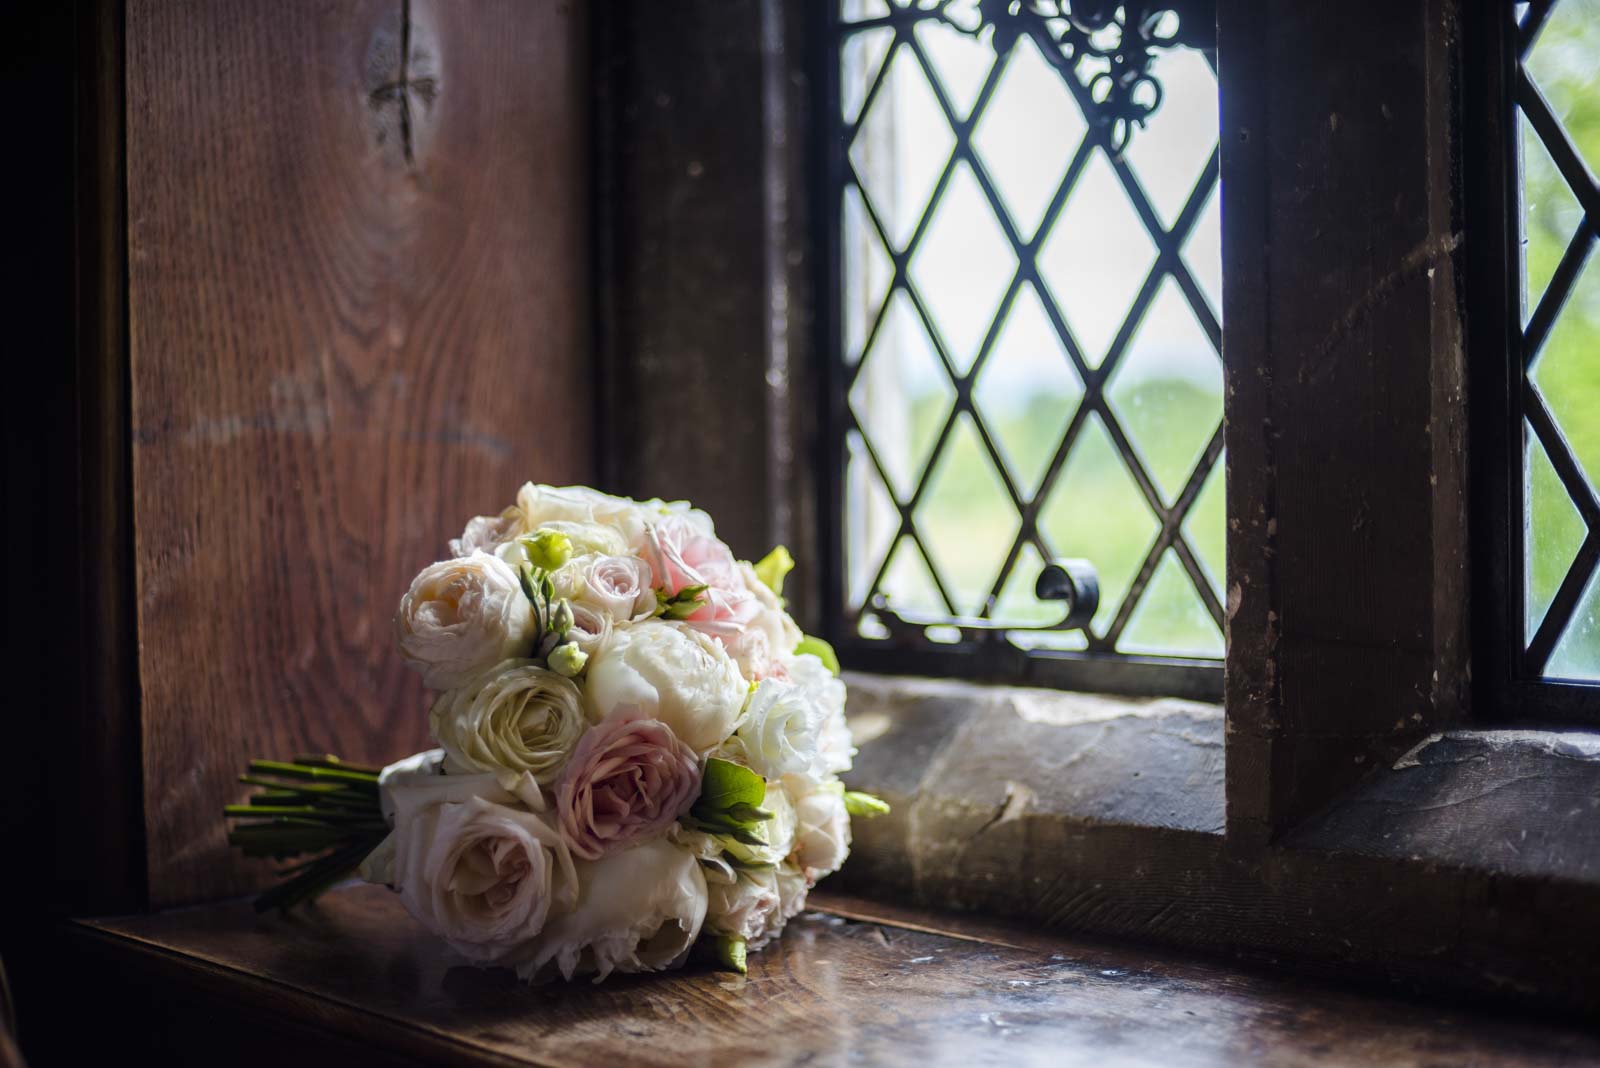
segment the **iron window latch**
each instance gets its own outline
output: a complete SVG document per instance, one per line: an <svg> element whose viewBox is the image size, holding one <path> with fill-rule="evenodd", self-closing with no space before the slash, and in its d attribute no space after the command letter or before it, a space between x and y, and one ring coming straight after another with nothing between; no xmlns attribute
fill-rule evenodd
<svg viewBox="0 0 1600 1068"><path fill-rule="evenodd" d="M990 618L953 616L923 619L904 616L891 609L887 596L880 592L872 598L871 608L889 631L892 639L922 639L927 628L941 626L958 628L965 639L996 640L1008 632L1068 631L1086 629L1099 606L1100 588L1098 573L1090 561L1082 559L1060 559L1047 564L1035 581L1035 596L1042 601L1064 602L1065 616L1055 623L1040 625L1009 623Z"/></svg>

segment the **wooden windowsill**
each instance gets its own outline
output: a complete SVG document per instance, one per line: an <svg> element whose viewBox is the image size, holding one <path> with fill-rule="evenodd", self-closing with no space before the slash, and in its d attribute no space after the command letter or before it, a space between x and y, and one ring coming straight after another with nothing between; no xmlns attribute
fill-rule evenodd
<svg viewBox="0 0 1600 1068"><path fill-rule="evenodd" d="M890 907L819 893L816 910L797 917L782 940L753 957L747 979L697 966L676 973L526 988L506 973L472 969L414 923L388 891L353 885L328 894L314 909L293 917L257 916L246 902L232 902L140 917L78 921L72 927L74 974L95 976L96 1000L132 1010L138 1026L85 1028L76 1038L128 1046L146 1040L168 1061L308 1066L329 1063L569 1064L1079 1064L1392 1063L1546 1064L1600 1061L1600 1039L1549 1023L1437 1009L1289 977L1241 973L1209 964Z"/></svg>

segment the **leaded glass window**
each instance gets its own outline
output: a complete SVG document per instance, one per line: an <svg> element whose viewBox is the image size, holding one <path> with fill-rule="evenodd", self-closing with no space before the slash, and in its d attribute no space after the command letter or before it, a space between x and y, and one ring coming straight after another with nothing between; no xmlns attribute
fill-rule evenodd
<svg viewBox="0 0 1600 1068"><path fill-rule="evenodd" d="M1520 428L1524 447L1521 541L1512 555L1522 562L1523 676L1600 681L1600 501L1595 488L1600 479L1600 267L1595 264L1596 226L1600 218L1600 92L1600 0L1558 0L1519 6L1514 97L1520 168L1521 281L1520 358L1525 373L1520 384Z"/></svg>
<svg viewBox="0 0 1600 1068"><path fill-rule="evenodd" d="M839 77L830 98L829 225L833 229L833 445L840 558L834 571L839 638L863 659L884 650L933 652L937 669L959 673L977 659L1069 685L1220 692L1224 538L1217 85L1213 51L1171 45L1174 38L1212 43L1211 26L1184 26L1177 11L1152 16L1145 30L1158 41L1141 93L1159 94L1159 105L1141 128L1108 121L1108 61L1082 52L1064 61L1061 38L1075 27L1062 17L1023 20L1006 33L984 23L978 4L845 0L832 30ZM1033 598L1034 581L1047 559L1087 558L1100 574L1101 602L1086 630L989 632L962 622L1044 625L1060 611ZM1094 29L1102 42L1133 31L1114 20ZM1060 16L1069 5L1035 4L1029 9ZM1175 688L1173 669L1192 669L1189 683Z"/></svg>

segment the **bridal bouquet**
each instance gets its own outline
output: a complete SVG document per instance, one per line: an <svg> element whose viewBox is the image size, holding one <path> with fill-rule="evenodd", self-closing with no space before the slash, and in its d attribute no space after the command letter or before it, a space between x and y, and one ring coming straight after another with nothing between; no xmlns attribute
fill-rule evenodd
<svg viewBox="0 0 1600 1068"><path fill-rule="evenodd" d="M525 979L657 970L681 965L693 948L742 973L747 952L767 944L804 905L809 887L842 864L850 849L850 817L887 811L877 798L845 790L839 779L855 753L844 716L845 691L830 647L801 633L784 609L781 586L793 562L781 546L756 565L736 560L707 515L683 502L638 502L585 489L527 484L504 513L472 519L446 559L422 570L401 600L395 626L401 653L437 694L428 716L437 747L379 770L323 757L254 762L244 781L264 789L226 814L238 821L229 839L254 856L309 856L257 904L287 909L358 870L366 880L391 886L415 919L475 964L512 967Z"/></svg>

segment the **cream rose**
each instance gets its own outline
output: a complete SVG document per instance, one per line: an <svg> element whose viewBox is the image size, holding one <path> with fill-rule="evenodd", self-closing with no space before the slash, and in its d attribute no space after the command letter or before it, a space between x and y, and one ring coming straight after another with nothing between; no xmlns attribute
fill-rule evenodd
<svg viewBox="0 0 1600 1068"><path fill-rule="evenodd" d="M555 781L575 745L589 725L578 686L572 681L529 660L507 660L438 697L429 715L434 736L448 754L447 771L510 773L529 772L543 786Z"/></svg>
<svg viewBox="0 0 1600 1068"><path fill-rule="evenodd" d="M578 861L575 869L580 889L574 908L553 913L542 935L528 947L516 966L520 978L531 980L547 979L555 972L570 980L574 974L594 972L597 983L612 972L658 971L673 967L684 959L701 930L707 907L707 887L698 862L691 853L660 837L593 862Z"/></svg>
<svg viewBox="0 0 1600 1068"><path fill-rule="evenodd" d="M651 570L647 563L635 556L590 554L573 558L552 576L558 595L569 600L575 605L586 605L616 622L627 622L653 613L657 603L655 592L650 584Z"/></svg>
<svg viewBox="0 0 1600 1068"><path fill-rule="evenodd" d="M677 737L699 753L709 750L727 738L738 720L748 689L737 668L717 641L682 624L654 620L616 626L610 640L590 660L587 670L587 697L593 718L603 719L618 711L631 709L667 724Z"/></svg>
<svg viewBox="0 0 1600 1068"><path fill-rule="evenodd" d="M510 541L523 532L520 510L509 508L497 516L477 516L469 520L461 537L450 540L449 547L452 555L457 558L469 556L476 551L494 553L498 547Z"/></svg>
<svg viewBox="0 0 1600 1068"><path fill-rule="evenodd" d="M790 682L767 678L761 682L751 696L734 736L742 743L747 764L769 781L786 774L802 774L814 779L822 778L818 746L825 713L808 690Z"/></svg>
<svg viewBox="0 0 1600 1068"><path fill-rule="evenodd" d="M521 957L540 933L552 908L570 907L577 898L576 873L564 841L540 816L516 806L518 797L503 790L490 775L453 776L434 775L391 783L396 828L384 845L391 855L386 875L411 915L475 964L497 964Z"/></svg>
<svg viewBox="0 0 1600 1068"><path fill-rule="evenodd" d="M795 804L797 826L794 849L794 860L800 865L808 879L813 881L839 869L848 856L851 839L850 819L844 803L842 786L832 784L801 795Z"/></svg>
<svg viewBox="0 0 1600 1068"><path fill-rule="evenodd" d="M436 563L422 570L401 600L395 624L399 645L409 664L421 673L427 686L441 691L454 688L501 661L526 654L535 628L530 606L515 573L504 561L478 550L465 557Z"/></svg>
<svg viewBox="0 0 1600 1068"><path fill-rule="evenodd" d="M568 601L568 605L573 617L573 622L566 635L566 640L575 643L587 656L592 657L610 640L613 627L611 618L591 605Z"/></svg>

